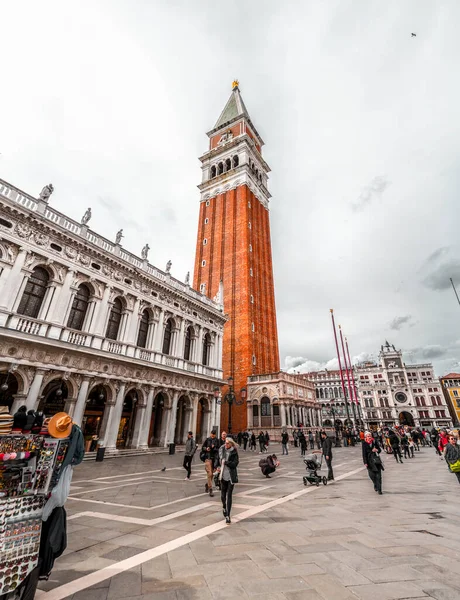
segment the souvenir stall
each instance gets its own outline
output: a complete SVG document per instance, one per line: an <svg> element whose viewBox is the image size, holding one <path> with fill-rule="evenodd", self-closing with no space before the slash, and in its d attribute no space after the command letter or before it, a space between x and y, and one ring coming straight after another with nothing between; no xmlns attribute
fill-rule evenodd
<svg viewBox="0 0 460 600"><path fill-rule="evenodd" d="M23 433L21 419L9 415L6 407L0 407L0 600L20 599L28 600L34 597L38 581L49 577L55 558L63 552L66 546L65 513L63 506L69 492L73 466L80 463L83 457L83 437L80 430L66 413L59 413L50 419L39 418L40 426ZM51 532L54 536L52 544L48 543Z"/></svg>

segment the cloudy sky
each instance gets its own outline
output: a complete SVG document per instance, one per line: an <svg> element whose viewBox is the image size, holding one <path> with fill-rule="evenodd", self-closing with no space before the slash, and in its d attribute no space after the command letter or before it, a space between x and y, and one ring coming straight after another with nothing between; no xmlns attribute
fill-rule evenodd
<svg viewBox="0 0 460 600"><path fill-rule="evenodd" d="M407 361L434 361L438 375L460 367L460 308L450 287L449 276L460 286L459 221L460 147L459 0L284 0L233 0L224 2L205 0L82 0L78 3L25 1L1 3L0 177L35 195L50 181L56 186L51 205L79 220L88 205L93 209L92 228L112 240L119 227L125 228L124 246L137 254L148 241L151 261L162 269L171 258L173 275L182 280L193 265L201 170L197 157L208 147L205 132L211 128L230 94L232 80L237 76L248 111L266 143L264 155L271 167L271 216L280 345L282 365L303 370L324 365L335 356L328 308L333 309L349 338L353 356L376 356L385 338L405 351Z"/></svg>

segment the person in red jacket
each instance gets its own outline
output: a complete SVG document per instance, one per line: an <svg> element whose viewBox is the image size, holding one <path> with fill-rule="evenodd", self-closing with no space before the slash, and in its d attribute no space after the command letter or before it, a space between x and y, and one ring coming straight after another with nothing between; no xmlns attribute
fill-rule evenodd
<svg viewBox="0 0 460 600"><path fill-rule="evenodd" d="M445 448L448 443L448 439L446 430L441 430L438 442L438 449L441 454L440 458L443 459L443 453Z"/></svg>

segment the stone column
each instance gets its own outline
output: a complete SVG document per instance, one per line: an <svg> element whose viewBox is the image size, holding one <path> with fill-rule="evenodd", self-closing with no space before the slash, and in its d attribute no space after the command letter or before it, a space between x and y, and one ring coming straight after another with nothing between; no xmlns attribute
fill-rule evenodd
<svg viewBox="0 0 460 600"><path fill-rule="evenodd" d="M5 308L8 310L12 310L16 295L16 294L25 275L22 271L27 255L27 250L21 249L18 254L4 284L2 292L0 296L0 307Z"/></svg>
<svg viewBox="0 0 460 600"><path fill-rule="evenodd" d="M27 410L36 410L38 406L38 402L39 394L43 380L46 371L41 369L37 369L32 383L27 396L26 403Z"/></svg>
<svg viewBox="0 0 460 600"><path fill-rule="evenodd" d="M74 275L74 271L70 269L66 272L65 278L57 298L58 303L57 306L53 306L52 311L50 308L50 316L49 320L53 323L62 325L66 325L64 321L69 305L72 299L71 285Z"/></svg>
<svg viewBox="0 0 460 600"><path fill-rule="evenodd" d="M193 405L190 429L194 432L194 437L196 437L197 425L198 402L198 398L196 394L195 393L192 398Z"/></svg>
<svg viewBox="0 0 460 600"><path fill-rule="evenodd" d="M155 395L155 388L150 386L147 399L146 408L144 412L144 417L141 425L141 429L139 439L139 447L144 449L148 449L148 437L149 433L152 414L154 397Z"/></svg>
<svg viewBox="0 0 460 600"><path fill-rule="evenodd" d="M179 397L179 391L174 391L172 406L170 412L168 423L167 435L166 436L165 445L169 444L174 442L174 435L176 423L177 413L177 409Z"/></svg>
<svg viewBox="0 0 460 600"><path fill-rule="evenodd" d="M141 302L138 297L135 302L133 311L129 314L128 318L127 333L125 337L126 342L130 344L136 345L137 339L137 334L139 325L139 321L141 316L139 313L140 304Z"/></svg>
<svg viewBox="0 0 460 600"><path fill-rule="evenodd" d="M23 393L21 394L19 393L15 395L10 414L14 415L21 406L26 405L26 403L27 395Z"/></svg>
<svg viewBox="0 0 460 600"><path fill-rule="evenodd" d="M217 426L218 434L219 435L220 434L221 426L221 406L220 402L219 405L216 400L216 416L215 418Z"/></svg>
<svg viewBox="0 0 460 600"><path fill-rule="evenodd" d="M84 377L81 384L78 394L74 412L73 416L73 420L77 425L81 425L83 418L88 394L88 390L91 378L87 377Z"/></svg>
<svg viewBox="0 0 460 600"><path fill-rule="evenodd" d="M285 428L286 426L286 408L284 404L280 403L280 413L281 423L281 427Z"/></svg>
<svg viewBox="0 0 460 600"><path fill-rule="evenodd" d="M123 381L120 386L117 396L115 405L111 407L110 413L108 419L107 427L105 437L105 446L108 448L116 448L116 443L118 435L119 426L122 413L125 394L126 385Z"/></svg>
<svg viewBox="0 0 460 600"><path fill-rule="evenodd" d="M146 408L147 405L145 403L143 404L137 403L136 410L136 415L133 433L131 445L132 448L139 448L141 440L142 432L142 427L145 420Z"/></svg>
<svg viewBox="0 0 460 600"><path fill-rule="evenodd" d="M102 300L100 301L96 310L95 318L93 320L90 333L101 336L105 336L105 331L104 329L106 321L106 318L111 307L109 305L110 294L112 290L111 286L107 286L104 291Z"/></svg>
<svg viewBox="0 0 460 600"><path fill-rule="evenodd" d="M202 356L202 347L203 339L202 341L203 327L199 325L199 331L198 336L196 340L195 353L194 358L194 362L201 364Z"/></svg>
<svg viewBox="0 0 460 600"><path fill-rule="evenodd" d="M185 326L186 322L184 318L182 318L179 335L177 346L177 350L175 355L178 357L183 358L184 354L185 332Z"/></svg>
<svg viewBox="0 0 460 600"><path fill-rule="evenodd" d="M159 322L156 327L154 338L154 350L162 353L162 347L164 328L164 312L163 308L160 312Z"/></svg>

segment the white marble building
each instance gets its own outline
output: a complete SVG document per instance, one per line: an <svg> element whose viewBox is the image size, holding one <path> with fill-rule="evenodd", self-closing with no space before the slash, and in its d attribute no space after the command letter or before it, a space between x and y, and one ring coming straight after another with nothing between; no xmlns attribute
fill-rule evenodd
<svg viewBox="0 0 460 600"><path fill-rule="evenodd" d="M381 348L378 364L368 363L358 366L355 370L356 379L363 410L366 416L365 420L372 426L400 425L418 426L428 428L435 426L451 426L451 419L444 398L439 380L435 377L432 363L410 365L403 362L402 352L387 342Z"/></svg>
<svg viewBox="0 0 460 600"><path fill-rule="evenodd" d="M42 410L48 415L64 409L81 425L86 436L98 434L107 448L144 447L184 442L188 429L195 431L199 440L220 422L220 407L216 401L222 381L222 338L225 319L222 306L189 287L188 278L184 284L170 275L171 263L162 271L148 263L148 245L144 246L141 259L121 248L121 230L112 243L87 227L91 216L88 210L80 224L49 206L50 188L45 187L38 200L0 179L0 404L8 404L13 412L24 403L28 409Z"/></svg>

